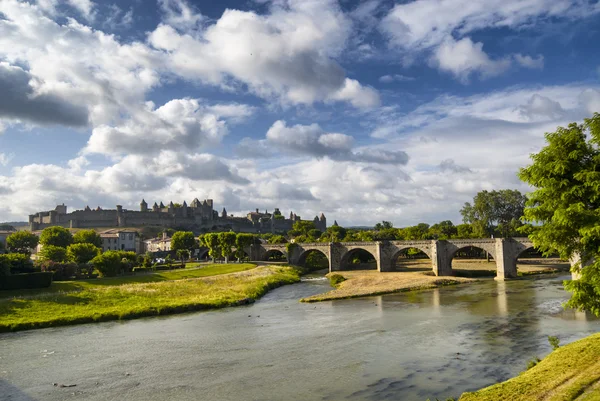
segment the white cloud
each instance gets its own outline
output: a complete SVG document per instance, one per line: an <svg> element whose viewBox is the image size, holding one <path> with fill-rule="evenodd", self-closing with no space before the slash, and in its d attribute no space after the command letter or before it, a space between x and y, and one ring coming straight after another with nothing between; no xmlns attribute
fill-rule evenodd
<svg viewBox="0 0 600 401"><path fill-rule="evenodd" d="M194 10L185 0L158 0L158 3L163 13L163 18L164 22L178 29L187 30L197 28L206 18L196 10Z"/></svg>
<svg viewBox="0 0 600 401"><path fill-rule="evenodd" d="M388 84L394 82L404 82L413 81L416 79L413 77L406 76L399 74L396 74L392 75L385 75L380 77L379 80L381 83L385 83Z"/></svg>
<svg viewBox="0 0 600 401"><path fill-rule="evenodd" d="M449 72L466 84L472 74L479 74L484 78L501 74L510 67L510 59L492 60L483 50L483 43L473 43L470 38L464 38L457 41L449 39L442 43L435 51L431 59L431 63L442 71Z"/></svg>
<svg viewBox="0 0 600 401"><path fill-rule="evenodd" d="M194 151L212 144L219 143L227 133L227 128L225 122L219 119L218 115L207 112L198 99L175 99L156 109L150 104L150 108L140 112L122 124L117 126L102 125L95 128L84 150L85 153L98 153L106 155L147 154L155 154L162 150L189 151ZM221 109L221 112L231 112L240 110L245 113L246 109L237 107L233 109Z"/></svg>
<svg viewBox="0 0 600 401"><path fill-rule="evenodd" d="M354 138L348 135L337 133L327 133L317 124L288 126L284 120L278 120L269 129L264 140L255 140L248 138L243 139L237 149L237 153L243 157L256 158L275 157L277 152L282 152L293 156L321 158L326 157L334 160L367 163L402 165L407 163L409 157L403 150L391 151L369 147L354 149Z"/></svg>
<svg viewBox="0 0 600 401"><path fill-rule="evenodd" d="M341 10L336 0L289 1L272 2L269 14L260 15L250 11L226 10L218 20L201 30L179 32L169 24L169 18L149 35L148 41L157 49L168 52L168 66L169 70L187 79L200 81L208 84L229 87L233 84L243 84L254 94L265 99L278 100L285 104L311 104L316 102L345 101L357 107L371 107L379 104L379 97L374 89L362 86L358 81L346 78L343 70L335 60L342 52L352 31L352 22Z"/></svg>
<svg viewBox="0 0 600 401"><path fill-rule="evenodd" d="M388 37L390 46L399 50L407 63L413 60L421 53L428 54L433 53L434 66L452 73L463 82L472 72L480 72L483 78L503 73L514 62L525 68L543 68L543 57L539 55L535 57L521 54L507 55L494 60L482 51L482 43L474 43L468 36L473 33L486 28L499 28L524 29L540 21L556 19L583 19L600 12L600 6L592 4L584 0L561 0L551 1L529 0L495 0L481 1L459 0L418 0L406 3L396 4L381 21L380 29ZM453 56L452 51L457 51L459 55Z"/></svg>
<svg viewBox="0 0 600 401"><path fill-rule="evenodd" d="M7 166L14 157L14 154L0 153L0 166Z"/></svg>

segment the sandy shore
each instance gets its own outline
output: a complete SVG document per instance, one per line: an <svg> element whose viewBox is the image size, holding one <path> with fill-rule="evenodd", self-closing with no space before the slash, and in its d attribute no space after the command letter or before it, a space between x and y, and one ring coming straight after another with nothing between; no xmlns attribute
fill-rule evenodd
<svg viewBox="0 0 600 401"><path fill-rule="evenodd" d="M406 260L397 265L397 271L381 273L371 270L342 271L328 274L338 274L347 279L336 288L329 292L301 299L302 302L313 302L378 295L422 289L429 289L447 285L451 285L478 281L474 278L460 277L438 277L431 274L431 262L427 259L420 259L416 260ZM557 260L545 259L543 260L529 260L525 263L518 263L518 272L526 275L556 272L562 270L568 271L569 264ZM487 262L483 260L453 260L453 270L456 270L457 275L468 275L469 271L480 272L490 271L490 276L495 276L496 266L494 261Z"/></svg>

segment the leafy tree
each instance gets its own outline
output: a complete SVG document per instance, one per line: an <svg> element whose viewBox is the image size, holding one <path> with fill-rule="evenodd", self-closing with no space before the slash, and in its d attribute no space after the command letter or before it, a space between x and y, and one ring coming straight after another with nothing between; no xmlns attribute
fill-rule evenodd
<svg viewBox="0 0 600 401"><path fill-rule="evenodd" d="M185 261L188 257L189 259L190 252L186 249L178 249L177 251L176 249L176 254L181 263L181 267L184 268L185 266Z"/></svg>
<svg viewBox="0 0 600 401"><path fill-rule="evenodd" d="M429 236L433 239L446 240L455 237L458 233L458 229L451 221L447 220L435 224L430 227L428 231Z"/></svg>
<svg viewBox="0 0 600 401"><path fill-rule="evenodd" d="M236 234L233 232L222 232L218 234L219 245L221 252L221 256L225 258L227 262L229 257L232 253L232 249L236 243Z"/></svg>
<svg viewBox="0 0 600 401"><path fill-rule="evenodd" d="M209 250L209 255L213 259L221 257L220 241L217 233L207 233L202 236L203 243Z"/></svg>
<svg viewBox="0 0 600 401"><path fill-rule="evenodd" d="M95 269L97 269L101 277L112 277L116 276L120 273L123 268L123 259L121 254L117 251L111 251L109 250L95 257L91 262Z"/></svg>
<svg viewBox="0 0 600 401"><path fill-rule="evenodd" d="M92 244L98 248L102 248L103 242L101 237L95 230L89 229L81 230L73 235L73 244L80 244L85 243Z"/></svg>
<svg viewBox="0 0 600 401"><path fill-rule="evenodd" d="M238 233L236 236L235 243L236 251L236 255L239 259L243 259L245 254L243 249L252 245L254 241L254 236L251 234ZM278 236L282 238L282 236Z"/></svg>
<svg viewBox="0 0 600 401"><path fill-rule="evenodd" d="M101 249L92 243L86 243L75 243L70 245L67 249L67 259L72 262L79 264L83 264L89 262L101 253Z"/></svg>
<svg viewBox="0 0 600 401"><path fill-rule="evenodd" d="M524 217L527 221L541 225L529 236L536 247L547 255L557 251L562 258L567 259L577 255L583 255L584 260L592 260L591 265L585 267L575 266L575 269L580 269L580 279L565 282L565 288L572 293L571 299L567 302L568 306L584 310L589 310L600 317L600 143L600 114L596 113L592 118L584 120L583 124L572 123L566 128L560 127L554 132L545 134L547 145L538 153L531 156L532 164L520 170L518 177L536 189L529 195ZM589 131L589 139L585 132Z"/></svg>
<svg viewBox="0 0 600 401"><path fill-rule="evenodd" d="M425 223L420 223L414 226L404 228L404 240L419 240L430 239L428 235L429 233L429 225Z"/></svg>
<svg viewBox="0 0 600 401"><path fill-rule="evenodd" d="M466 223L462 224L460 224L456 226L457 231L456 238L463 239L473 238L474 236L473 228L470 224Z"/></svg>
<svg viewBox="0 0 600 401"><path fill-rule="evenodd" d="M171 267L173 262L173 260L170 254L166 255L165 260L165 262L170 270Z"/></svg>
<svg viewBox="0 0 600 401"><path fill-rule="evenodd" d="M6 239L6 247L12 252L30 255L30 250L36 248L40 239L34 234L28 231L18 231L9 235Z"/></svg>
<svg viewBox="0 0 600 401"><path fill-rule="evenodd" d="M193 232L189 231L186 232L182 231L177 231L172 235L171 240L171 250L176 251L183 250L187 251L191 253L192 250L196 248L196 240Z"/></svg>
<svg viewBox="0 0 600 401"><path fill-rule="evenodd" d="M316 229L314 222L310 221L305 221L299 220L301 221L296 221L293 225L292 230L287 234L291 237L294 237L302 235L309 236L309 232Z"/></svg>
<svg viewBox="0 0 600 401"><path fill-rule="evenodd" d="M267 242L270 244L278 244L287 243L287 241L284 236L280 235L274 235L270 237Z"/></svg>
<svg viewBox="0 0 600 401"><path fill-rule="evenodd" d="M387 221L382 221L381 223L377 223L374 228L376 231L387 230L393 228L393 224L391 222Z"/></svg>
<svg viewBox="0 0 600 401"><path fill-rule="evenodd" d="M43 230L40 236L40 240L39 241L44 247L50 245L65 248L70 245L73 241L73 237L69 230L59 226L55 226L51 227L48 227Z"/></svg>
<svg viewBox="0 0 600 401"><path fill-rule="evenodd" d="M40 259L45 261L62 262L66 262L68 258L67 257L67 250L66 248L54 245L44 245L38 255Z"/></svg>
<svg viewBox="0 0 600 401"><path fill-rule="evenodd" d="M511 190L507 189L498 191L481 191L474 197L473 204L467 202L460 211L463 218L464 223L472 224L475 235L481 237L488 237L494 234L497 225L499 235L505 237L509 237L516 234L516 230L521 224L519 219L523 216L523 212L527 198L517 190Z"/></svg>
<svg viewBox="0 0 600 401"><path fill-rule="evenodd" d="M319 241L324 242L339 242L343 241L347 234L348 230L338 225L334 225L327 228L325 232L323 233L319 239Z"/></svg>

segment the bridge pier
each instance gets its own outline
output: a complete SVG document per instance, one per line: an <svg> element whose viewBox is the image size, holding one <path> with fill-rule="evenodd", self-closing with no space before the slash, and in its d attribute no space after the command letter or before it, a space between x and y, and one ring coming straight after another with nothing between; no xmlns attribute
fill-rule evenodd
<svg viewBox="0 0 600 401"><path fill-rule="evenodd" d="M393 269L393 262L389 256L389 252L387 248L389 247L389 243L386 243L378 241L376 244L376 254L374 255L377 263L377 270L380 272L391 272Z"/></svg>
<svg viewBox="0 0 600 401"><path fill-rule="evenodd" d="M498 238L495 245L496 251L496 259L495 257L497 271L496 280L502 280L514 278L518 277L517 270L517 260L521 250L519 246L513 241L509 239Z"/></svg>
<svg viewBox="0 0 600 401"><path fill-rule="evenodd" d="M432 269L436 276L452 276L451 255L448 245L447 241L441 240L432 240L431 243L432 255L431 253Z"/></svg>

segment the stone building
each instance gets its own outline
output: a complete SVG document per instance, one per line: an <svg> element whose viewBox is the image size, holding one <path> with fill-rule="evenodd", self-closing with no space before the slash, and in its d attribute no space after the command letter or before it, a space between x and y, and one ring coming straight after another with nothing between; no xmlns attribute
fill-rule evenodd
<svg viewBox="0 0 600 401"><path fill-rule="evenodd" d="M163 232L162 236L159 238L155 238L149 239L144 241L144 245L145 252L152 252L150 253L169 251L171 250L171 237L167 237L167 233Z"/></svg>
<svg viewBox="0 0 600 401"><path fill-rule="evenodd" d="M138 232L134 230L124 230L115 229L111 230L108 230L98 233L102 239L102 247L103 251L112 250L116 250L133 251L139 254L144 251L144 245Z"/></svg>
<svg viewBox="0 0 600 401"><path fill-rule="evenodd" d="M248 213L246 217L240 217L228 216L224 208L220 214L213 208L213 199L208 199L200 201L196 198L188 205L185 200L180 206L171 202L166 206L161 202L150 207L145 200L140 203L140 211L124 209L121 205L117 205L115 209L103 209L99 207L92 209L88 206L83 210L77 210L67 213L67 207L63 204L57 206L54 210L37 213L29 216L29 223L31 232L52 226L61 226L67 228L109 228L116 227L127 228L151 226L191 230L197 234L212 231L228 231L254 233L280 233L290 231L295 221L300 221L300 217L291 212L289 218L285 218L278 209L271 213L260 213L258 209L254 212ZM322 213L312 220L315 224L316 228L322 231L326 230L326 218Z"/></svg>

